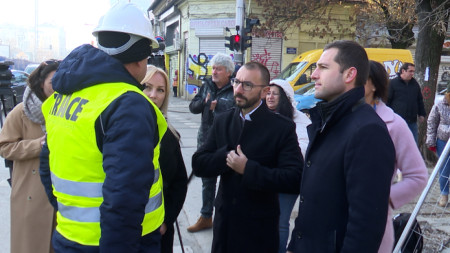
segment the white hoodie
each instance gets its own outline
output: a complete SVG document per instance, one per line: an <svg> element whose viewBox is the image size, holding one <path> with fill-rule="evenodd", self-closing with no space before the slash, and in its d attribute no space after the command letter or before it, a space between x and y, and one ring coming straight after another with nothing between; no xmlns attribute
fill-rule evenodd
<svg viewBox="0 0 450 253"><path fill-rule="evenodd" d="M305 159L305 154L309 143L309 140L306 127L311 123L310 119L303 113L297 110L296 107L297 103L294 99L294 91L292 87L289 82L281 79L274 79L269 83L276 85L284 90L284 91L291 102L293 106L294 111L293 116L293 120L296 124L296 131L300 148L303 156Z"/></svg>

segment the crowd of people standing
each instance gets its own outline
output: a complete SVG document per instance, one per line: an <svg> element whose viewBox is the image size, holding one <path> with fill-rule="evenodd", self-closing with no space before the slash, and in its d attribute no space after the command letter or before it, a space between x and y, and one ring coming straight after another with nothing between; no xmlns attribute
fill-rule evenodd
<svg viewBox="0 0 450 253"><path fill-rule="evenodd" d="M192 233L213 228L212 253L264 252L391 252L394 246L392 211L411 201L424 189L428 178L427 169L417 146L417 120L424 121L426 116L420 87L414 77L414 64L405 62L399 70L398 77L390 81L383 65L369 60L363 47L352 41L336 41L326 45L311 77L315 83L315 97L321 100L308 116L297 110L292 86L285 80L271 79L268 69L260 63L250 61L237 68L229 55L218 53L211 58L212 73L189 104L189 111L201 115L201 125L198 132L197 149L192 158L192 172L202 179L202 205L197 222L186 229ZM65 59L42 62L29 78L23 102L16 106L8 116L0 134L0 155L14 162L11 197L11 252L172 252L176 219L185 203L188 179L180 145L181 134L168 122L167 110L172 86L174 97L178 96L179 77L177 70L171 82L164 69L146 65L153 47L159 47L148 19L134 4L120 3L110 8L93 32L99 46L83 45L73 50ZM450 92L444 100L434 105L429 116L426 145L440 156L450 134ZM439 205L444 208L448 203L450 165L441 168L439 181L441 192ZM294 229L289 228L290 217L297 199L299 203ZM215 187L220 176L218 194Z"/></svg>

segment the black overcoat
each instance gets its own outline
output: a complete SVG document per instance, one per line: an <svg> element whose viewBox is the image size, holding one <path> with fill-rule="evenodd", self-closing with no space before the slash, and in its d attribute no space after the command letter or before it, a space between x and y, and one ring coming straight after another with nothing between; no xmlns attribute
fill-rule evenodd
<svg viewBox="0 0 450 253"><path fill-rule="evenodd" d="M279 211L278 192L299 193L303 160L297 139L294 122L287 118L269 111L263 102L250 116L252 120L243 122L238 108L231 109L217 116L209 133L206 143L193 155L192 165L195 175L203 177L213 177L221 174L220 184L215 203L216 211L213 227L213 239L212 252L216 253L263 252L277 252L278 246L278 229ZM237 144L241 145L242 151L248 158L243 175L238 174L226 165L226 155L231 150L236 150Z"/></svg>
<svg viewBox="0 0 450 253"><path fill-rule="evenodd" d="M386 126L376 113L374 109L364 102L364 87L360 87L349 90L326 119L322 119L319 109L321 105L310 111L312 123L308 128L308 133L310 141L305 158L305 165L302 178L299 209L291 239L288 249L296 253L361 252L377 252L385 230L388 211L388 206L391 181L395 165L395 150Z"/></svg>

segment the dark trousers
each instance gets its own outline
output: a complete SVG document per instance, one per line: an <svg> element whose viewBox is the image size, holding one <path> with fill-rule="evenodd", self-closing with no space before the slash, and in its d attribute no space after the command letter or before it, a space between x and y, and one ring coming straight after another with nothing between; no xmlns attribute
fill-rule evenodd
<svg viewBox="0 0 450 253"><path fill-rule="evenodd" d="M173 89L174 97L177 97L177 86L174 86Z"/></svg>
<svg viewBox="0 0 450 253"><path fill-rule="evenodd" d="M166 224L167 228L167 230L161 239L161 253L173 253L173 249L174 231L174 225L172 224Z"/></svg>

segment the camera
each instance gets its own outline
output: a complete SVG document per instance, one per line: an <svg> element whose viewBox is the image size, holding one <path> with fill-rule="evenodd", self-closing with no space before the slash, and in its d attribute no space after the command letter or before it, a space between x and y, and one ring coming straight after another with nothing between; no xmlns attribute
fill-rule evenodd
<svg viewBox="0 0 450 253"><path fill-rule="evenodd" d="M11 61L1 61L0 64L0 87L6 86L8 87L12 84L11 81L13 75L9 67L15 64Z"/></svg>
<svg viewBox="0 0 450 253"><path fill-rule="evenodd" d="M13 89L13 85L12 81L13 77L13 74L10 69L10 66L14 65L14 62L10 61L0 61L0 95L1 105L3 109L4 116L6 117L8 110L12 109L17 103L17 93L15 89ZM0 120L1 126L3 123L2 118Z"/></svg>

